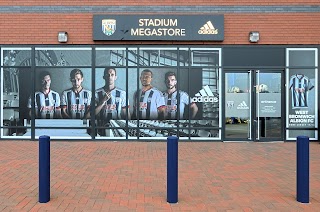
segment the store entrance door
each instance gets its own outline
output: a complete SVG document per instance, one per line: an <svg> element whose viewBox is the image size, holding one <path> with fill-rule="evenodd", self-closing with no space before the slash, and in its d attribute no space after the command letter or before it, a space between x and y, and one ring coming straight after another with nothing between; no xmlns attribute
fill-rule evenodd
<svg viewBox="0 0 320 212"><path fill-rule="evenodd" d="M283 71L269 71L252 70L248 71L225 71L225 108L224 140L245 141L278 141L284 139L284 117L282 119L284 95L283 97L284 89Z"/></svg>

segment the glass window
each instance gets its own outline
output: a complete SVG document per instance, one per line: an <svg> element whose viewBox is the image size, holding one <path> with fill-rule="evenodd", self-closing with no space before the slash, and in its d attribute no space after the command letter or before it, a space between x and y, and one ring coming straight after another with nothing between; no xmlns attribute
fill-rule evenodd
<svg viewBox="0 0 320 212"><path fill-rule="evenodd" d="M91 68L78 68L74 67L64 68L50 67L52 68L36 68L34 80L27 84L34 84L35 90L33 93L30 89L27 95L29 98L25 101L24 105L28 108L30 116L35 117L35 127L37 128L34 135L39 136L46 132L52 136L88 137L90 137L87 132L88 124L87 119L89 119L92 93L91 88ZM58 130L48 129L53 127L56 128L63 128ZM67 129L69 128L84 128L82 129Z"/></svg>
<svg viewBox="0 0 320 212"><path fill-rule="evenodd" d="M190 124L191 129L196 130L192 132L193 137L199 137L204 138L215 137L219 138L219 132L221 113L220 107L221 103L220 98L220 90L219 82L220 76L219 69L202 68L200 67L198 68L194 68L190 70L189 85L192 83L192 86L189 86L189 92L191 99L191 103L189 108L189 112L190 120L194 120ZM193 115L195 108L197 108L197 112L195 116Z"/></svg>
<svg viewBox="0 0 320 212"><path fill-rule="evenodd" d="M288 49L289 64L286 64L291 67L298 66L305 66L312 67L316 65L316 53L315 49L309 49L311 50L303 49Z"/></svg>
<svg viewBox="0 0 320 212"><path fill-rule="evenodd" d="M140 60L140 66L177 66L178 56L177 48L140 48L140 52L139 56Z"/></svg>
<svg viewBox="0 0 320 212"><path fill-rule="evenodd" d="M96 51L96 66L126 66L126 63L127 53L125 48L97 48Z"/></svg>
<svg viewBox="0 0 320 212"><path fill-rule="evenodd" d="M31 66L31 48L2 48L1 55L1 65L4 66Z"/></svg>
<svg viewBox="0 0 320 212"><path fill-rule="evenodd" d="M220 51L217 49L210 49L196 48L192 48L190 49L191 53L191 58L192 66L219 66L220 63L219 60Z"/></svg>
<svg viewBox="0 0 320 212"><path fill-rule="evenodd" d="M190 52L188 48L179 48L179 64L181 67L185 66L189 66L189 61L191 65L189 54Z"/></svg>
<svg viewBox="0 0 320 212"><path fill-rule="evenodd" d="M103 68L97 68L95 76L96 88L94 93L95 105L95 117L97 128L98 126L97 135L98 137L109 138L111 139L115 137L125 139L127 134L126 129L126 120L131 118L130 117L129 109L131 101L128 98L126 87L127 81L127 74L125 68L118 68L110 66Z"/></svg>
<svg viewBox="0 0 320 212"><path fill-rule="evenodd" d="M54 138L91 138L90 123L90 110L92 98L92 69L91 48L54 48L49 47L45 48L35 48L35 56L36 68L34 72L34 80L29 82L33 86L34 90L30 90L28 94L28 98L25 104L29 111L30 116L35 119L35 136L37 137L44 134L48 134Z"/></svg>
<svg viewBox="0 0 320 212"><path fill-rule="evenodd" d="M10 136L20 136L24 138L37 138L41 135L48 134L53 138L88 139L92 137L99 139L148 139L165 140L168 135L176 135L186 139L190 138L204 139L221 138L221 124L220 115L221 111L220 94L220 49L214 48L164 47L102 47L47 47L38 46L31 48L1 48L1 137Z"/></svg>
<svg viewBox="0 0 320 212"><path fill-rule="evenodd" d="M91 66L91 48L36 48L35 51L35 58L36 66Z"/></svg>
<svg viewBox="0 0 320 212"><path fill-rule="evenodd" d="M302 136L307 136L311 139L309 140L317 140L318 135L316 131L314 130L287 130L288 135L289 139L287 140L296 140L298 136L304 135Z"/></svg>
<svg viewBox="0 0 320 212"><path fill-rule="evenodd" d="M32 80L30 68L16 68L13 67L9 68L1 68L1 108L2 112L1 119L1 127L5 127L1 131L1 137L12 136L28 136L27 132L30 130L30 126L28 126L30 119L29 112L27 108L25 103L28 97L28 92L32 90L32 86L29 82L33 81Z"/></svg>
<svg viewBox="0 0 320 212"><path fill-rule="evenodd" d="M287 139L290 140L296 139L294 135L298 134L303 135L307 132L306 129L310 129L307 134L312 135L310 138L316 139L316 133L310 133L312 129L316 132L316 128L318 127L318 90L317 92L318 84L318 68L317 70L318 63L317 59L318 55L317 49L293 49L289 48L287 51L287 57L286 84L287 85L286 92L286 108L287 114L286 127L289 128L287 135Z"/></svg>

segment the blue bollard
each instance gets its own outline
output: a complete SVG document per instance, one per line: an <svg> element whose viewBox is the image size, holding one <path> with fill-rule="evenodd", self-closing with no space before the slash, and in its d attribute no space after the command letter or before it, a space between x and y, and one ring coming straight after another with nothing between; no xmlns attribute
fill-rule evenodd
<svg viewBox="0 0 320 212"><path fill-rule="evenodd" d="M45 203L49 202L50 198L50 137L45 135L39 137L39 202L41 203Z"/></svg>
<svg viewBox="0 0 320 212"><path fill-rule="evenodd" d="M309 203L309 137L305 136L298 136L297 139L297 201L303 203Z"/></svg>
<svg viewBox="0 0 320 212"><path fill-rule="evenodd" d="M178 137L173 136L169 136L167 139L167 202L170 203L177 203L178 201Z"/></svg>

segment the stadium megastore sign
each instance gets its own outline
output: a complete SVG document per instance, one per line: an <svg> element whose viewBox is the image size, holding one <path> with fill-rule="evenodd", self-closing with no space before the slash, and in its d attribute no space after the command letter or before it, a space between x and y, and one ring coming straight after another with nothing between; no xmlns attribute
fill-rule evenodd
<svg viewBox="0 0 320 212"><path fill-rule="evenodd" d="M189 15L191 16L177 15L173 16L167 15L162 15L158 16L152 15L94 15L93 20L93 40L99 41L100 40L169 40L200 41L198 40L207 41L223 41L224 37L224 16L222 15L209 16L201 15Z"/></svg>

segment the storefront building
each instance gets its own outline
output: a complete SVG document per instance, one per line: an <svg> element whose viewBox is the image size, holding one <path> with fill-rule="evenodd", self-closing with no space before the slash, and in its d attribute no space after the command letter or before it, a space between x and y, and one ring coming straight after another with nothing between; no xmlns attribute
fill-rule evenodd
<svg viewBox="0 0 320 212"><path fill-rule="evenodd" d="M99 1L24 1L18 5L0 0L0 50L1 54L0 121L0 139L22 139L33 140L44 134L50 135L52 139L74 140L135 141L165 140L170 135L178 135L182 141L294 141L298 135L307 135L312 140L318 140L318 68L320 41L320 1L240 1L231 5L224 1L198 1L174 3L170 1L138 3L109 1L103 4Z"/></svg>

